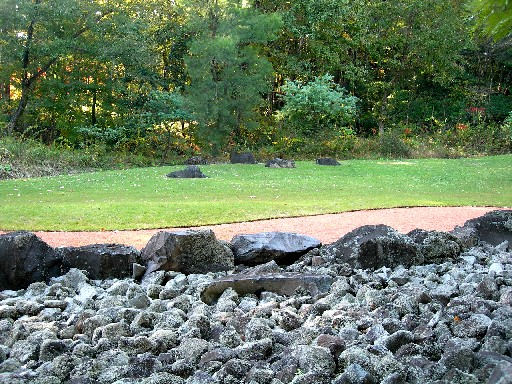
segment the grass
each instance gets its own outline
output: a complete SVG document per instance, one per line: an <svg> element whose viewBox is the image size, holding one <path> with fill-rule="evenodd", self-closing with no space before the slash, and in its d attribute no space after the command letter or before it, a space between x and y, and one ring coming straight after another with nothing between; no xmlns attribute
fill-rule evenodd
<svg viewBox="0 0 512 384"><path fill-rule="evenodd" d="M260 165L213 165L200 167L208 179L168 179L165 174L184 167L157 167L87 173L71 175L0 181L0 230L44 230L59 231L114 230L194 226L282 217L310 215L365 209L416 206L512 206L512 154L480 158L392 160L345 160L340 167L319 166L311 162L297 162L296 169L270 169Z"/></svg>

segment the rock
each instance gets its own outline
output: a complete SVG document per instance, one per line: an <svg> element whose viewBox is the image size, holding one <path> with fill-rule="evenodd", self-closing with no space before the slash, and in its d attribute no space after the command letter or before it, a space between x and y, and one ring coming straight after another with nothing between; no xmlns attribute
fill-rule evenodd
<svg viewBox="0 0 512 384"><path fill-rule="evenodd" d="M282 158L276 158L269 160L265 163L265 167L274 168L295 168L296 166L294 161L281 159Z"/></svg>
<svg viewBox="0 0 512 384"><path fill-rule="evenodd" d="M266 263L273 260L278 264L285 265L289 265L296 261L299 257L311 250L321 246L321 242L314 238L305 235L283 232L262 232L264 233L236 235L231 241L235 259L235 263L250 266Z"/></svg>
<svg viewBox="0 0 512 384"><path fill-rule="evenodd" d="M494 246L497 246L507 240L511 245L512 241L512 210L496 210L487 213L483 216L466 221L463 227L474 229L479 240L486 242Z"/></svg>
<svg viewBox="0 0 512 384"><path fill-rule="evenodd" d="M396 332L386 337L385 336L384 344L389 351L395 352L402 346L412 342L414 337L410 331L400 330Z"/></svg>
<svg viewBox="0 0 512 384"><path fill-rule="evenodd" d="M512 363L503 361L496 365L486 383L489 384L512 384Z"/></svg>
<svg viewBox="0 0 512 384"><path fill-rule="evenodd" d="M408 267L422 264L424 260L417 244L409 237L398 232L392 228L384 225L367 225L356 229L350 232L334 243L321 248L320 254L328 259L332 259L338 263L348 263L352 268L377 269L381 267L394 267L400 265Z"/></svg>
<svg viewBox="0 0 512 384"><path fill-rule="evenodd" d="M171 172L166 175L169 178L205 178L208 177L204 174L203 174L199 167L196 165L190 165L185 168L186 169Z"/></svg>
<svg viewBox="0 0 512 384"><path fill-rule="evenodd" d="M337 360L345 348L346 343L341 337L325 334L321 334L316 340L316 344L321 347L328 349L335 360Z"/></svg>
<svg viewBox="0 0 512 384"><path fill-rule="evenodd" d="M31 283L38 282L47 282L53 277L58 277L61 273L61 266L62 256L47 244L40 239L34 234L29 232L21 231L0 235L0 290L15 290L27 288Z"/></svg>
<svg viewBox="0 0 512 384"><path fill-rule="evenodd" d="M192 156L183 162L186 165L208 165L208 161L201 156Z"/></svg>
<svg viewBox="0 0 512 384"><path fill-rule="evenodd" d="M63 258L62 264L64 272L74 268L87 271L88 275L90 279L122 278L132 276L133 272L133 264L138 262L140 258L140 252L134 247L117 244L95 244L79 247L67 247L58 249L62 252Z"/></svg>
<svg viewBox="0 0 512 384"><path fill-rule="evenodd" d="M243 274L235 275L230 275L216 280L208 285L201 293L201 300L208 304L212 304L226 289L231 288L240 295L251 294L257 294L263 291L275 292L280 295L284 295L291 296L299 289L307 291L313 296L328 291L333 280L331 276L312 274L284 273L274 274L248 275Z"/></svg>
<svg viewBox="0 0 512 384"><path fill-rule="evenodd" d="M25 289L0 291L0 382L18 384L94 383L189 384L223 383L278 384L380 383L387 384L417 383L512 384L512 306L512 263L508 240L492 246L484 242L465 250L461 257L447 257L453 238L434 235L436 239L445 239L449 245L424 265L396 266L365 270L338 263L334 254L312 250L284 271L274 260L258 266L234 270L196 274L159 270L150 273L140 283L130 278L89 279L88 273L75 268L46 282L34 282ZM420 231L408 238L420 249L431 232ZM192 242L182 246L188 251L206 246ZM312 263L312 256L322 257L323 263ZM168 255L163 252L155 260L164 262ZM443 240L434 249L443 249Z"/></svg>
<svg viewBox="0 0 512 384"><path fill-rule="evenodd" d="M341 165L337 160L332 158L327 157L325 158L319 158L316 160L316 164L320 165L329 166L337 166Z"/></svg>
<svg viewBox="0 0 512 384"><path fill-rule="evenodd" d="M417 229L407 234L419 245L425 263L441 263L448 260L457 258L461 253L462 249L461 241L454 235L446 232L430 231L425 231L420 229Z"/></svg>
<svg viewBox="0 0 512 384"><path fill-rule="evenodd" d="M233 164L256 164L256 160L253 154L254 153L248 152L239 153L237 152L232 152L230 156L230 162Z"/></svg>
<svg viewBox="0 0 512 384"><path fill-rule="evenodd" d="M354 363L349 365L342 374L339 375L333 382L333 384L376 384L378 381L368 372L362 367L358 364Z"/></svg>
<svg viewBox="0 0 512 384"><path fill-rule="evenodd" d="M156 270L175 271L182 272L186 274L215 272L230 270L234 268L234 259L232 251L226 246L217 240L213 231L208 230L195 231L191 230L172 232L161 231L152 236L148 243L141 251L141 257L147 266L146 275Z"/></svg>
<svg viewBox="0 0 512 384"><path fill-rule="evenodd" d="M461 245L463 249L468 249L477 245L479 241L477 230L473 227L460 226L456 226L450 233L456 237Z"/></svg>

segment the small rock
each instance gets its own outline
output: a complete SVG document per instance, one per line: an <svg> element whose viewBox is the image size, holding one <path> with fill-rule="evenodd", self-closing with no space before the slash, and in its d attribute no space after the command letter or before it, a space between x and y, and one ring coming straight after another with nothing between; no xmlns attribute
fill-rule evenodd
<svg viewBox="0 0 512 384"><path fill-rule="evenodd" d="M207 177L200 169L197 165L190 165L185 168L186 169L171 172L166 175L169 178L205 178Z"/></svg>
<svg viewBox="0 0 512 384"><path fill-rule="evenodd" d="M327 157L325 158L319 158L316 160L316 164L320 165L329 166L337 166L341 165L337 160L332 158Z"/></svg>
<svg viewBox="0 0 512 384"><path fill-rule="evenodd" d="M294 161L286 160L279 158L275 158L271 160L270 160L265 163L265 167L272 168L295 168L296 166Z"/></svg>
<svg viewBox="0 0 512 384"><path fill-rule="evenodd" d="M232 152L230 156L230 162L233 164L256 164L256 160L253 154L254 153L248 152L239 153L235 152Z"/></svg>

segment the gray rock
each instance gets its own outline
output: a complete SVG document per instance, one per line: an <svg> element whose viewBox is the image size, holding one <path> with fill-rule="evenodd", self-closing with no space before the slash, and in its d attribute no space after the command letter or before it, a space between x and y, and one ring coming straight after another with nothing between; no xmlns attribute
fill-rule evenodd
<svg viewBox="0 0 512 384"><path fill-rule="evenodd" d="M412 332L404 330L400 330L386 337L384 341L386 348L392 352L396 352L402 346L412 342L414 338Z"/></svg>
<svg viewBox="0 0 512 384"><path fill-rule="evenodd" d="M330 377L334 373L336 366L334 359L329 350L325 348L313 346L299 346L294 349L293 353L297 355L299 368L303 372L317 372L322 374L322 376Z"/></svg>
<svg viewBox="0 0 512 384"><path fill-rule="evenodd" d="M201 300L208 304L212 304L226 289L231 288L240 295L251 294L257 294L263 291L275 292L280 295L284 295L291 296L299 289L307 291L313 296L328 291L333 280L332 276L312 274L282 273L276 274L246 275L245 274L231 275L221 278L209 284L201 293Z"/></svg>
<svg viewBox="0 0 512 384"><path fill-rule="evenodd" d="M295 168L296 166L294 161L281 159L282 158L276 158L269 160L265 163L265 167L272 168Z"/></svg>
<svg viewBox="0 0 512 384"><path fill-rule="evenodd" d="M248 152L239 153L237 152L232 152L230 156L230 162L233 164L256 164L256 160L253 154L254 153Z"/></svg>
<svg viewBox="0 0 512 384"><path fill-rule="evenodd" d="M65 272L73 268L86 271L90 279L123 278L132 276L133 272L133 264L138 262L140 258L140 252L134 247L117 244L94 244L80 247L67 247L58 249L62 252L63 258L62 264Z"/></svg>
<svg viewBox="0 0 512 384"><path fill-rule="evenodd" d="M456 237L461 245L463 249L468 249L477 245L479 240L477 231L474 227L464 226L456 226L450 233Z"/></svg>
<svg viewBox="0 0 512 384"><path fill-rule="evenodd" d="M339 375L333 382L333 384L373 384L379 382L373 376L362 367L358 364L354 363L349 365L342 374Z"/></svg>
<svg viewBox="0 0 512 384"><path fill-rule="evenodd" d="M512 360L512 284L509 245L505 240L497 246L481 243L463 252L462 257L444 259L450 248L437 253L427 265L381 267L374 271L358 269L336 263L333 255L322 254L323 263L313 264L310 256L320 254L315 249L293 265L295 273L284 272L275 261L245 269L238 276L225 273L187 274L160 270L149 274L140 284L129 278L93 280L77 268L46 282L34 282L25 289L0 291L0 382L13 384L102 383L126 384L173 383L185 384L222 383L318 384L343 383L510 383ZM208 287L226 279L240 279L241 289L221 285L210 297L212 305L201 302L201 293ZM287 288L273 285L264 279L277 280ZM427 236L416 244L419 248L431 232L420 231ZM290 287L286 278L296 280ZM435 249L443 249L441 240ZM303 278L314 276L309 283Z"/></svg>
<svg viewBox="0 0 512 384"><path fill-rule="evenodd" d="M147 268L146 275L156 270L175 271L182 272L186 274L193 274L224 271L230 270L234 268L234 259L232 251L222 243L217 240L213 231L209 230L196 231L190 230L171 232L161 231L155 234L141 252L141 258L146 264Z"/></svg>
<svg viewBox="0 0 512 384"><path fill-rule="evenodd" d="M319 158L316 160L316 164L320 165L329 166L337 166L341 165L337 160L332 158L327 157L325 158Z"/></svg>
<svg viewBox="0 0 512 384"><path fill-rule="evenodd" d="M205 178L207 177L200 169L197 165L190 165L185 168L186 169L171 172L166 175L169 178Z"/></svg>
<svg viewBox="0 0 512 384"><path fill-rule="evenodd" d="M489 317L483 314L473 314L467 319L462 319L462 320L453 322L452 329L455 336L468 338L481 337L485 336L490 325L492 321Z"/></svg>
<svg viewBox="0 0 512 384"><path fill-rule="evenodd" d="M62 259L61 255L34 234L29 232L20 231L0 235L0 290L15 290L27 288L31 283L38 282L47 282L53 277L61 275L61 263Z"/></svg>
<svg viewBox="0 0 512 384"><path fill-rule="evenodd" d="M496 365L486 383L487 384L512 384L512 363L503 361Z"/></svg>
<svg viewBox="0 0 512 384"><path fill-rule="evenodd" d="M398 232L392 228L384 225L372 225L360 227L350 232L334 243L321 248L320 253L327 258L332 259L339 263L346 263L354 268L373 269L377 269L381 267L391 267L402 265L407 267L422 264L424 260L418 246L411 238Z"/></svg>
<svg viewBox="0 0 512 384"><path fill-rule="evenodd" d="M268 338L263 339L249 342L246 342L235 348L235 354L240 358L246 360L263 360L268 357L269 357L272 351L272 339Z"/></svg>
<svg viewBox="0 0 512 384"><path fill-rule="evenodd" d="M446 232L430 231L426 231L419 229L417 229L407 234L420 246L420 250L423 255L425 263L441 263L447 260L458 258L462 250L461 241L454 235Z"/></svg>
<svg viewBox="0 0 512 384"><path fill-rule="evenodd" d="M512 210L496 210L487 213L480 217L466 221L464 227L469 228L473 228L476 232L477 237L482 241L486 242L494 246L496 246L506 241L512 244Z"/></svg>
<svg viewBox="0 0 512 384"><path fill-rule="evenodd" d="M262 232L264 233L236 235L231 241L235 259L235 263L251 266L259 264L263 264L273 260L278 264L284 264L288 265L293 263L301 256L313 249L321 246L321 242L318 240L309 236L285 232Z"/></svg>

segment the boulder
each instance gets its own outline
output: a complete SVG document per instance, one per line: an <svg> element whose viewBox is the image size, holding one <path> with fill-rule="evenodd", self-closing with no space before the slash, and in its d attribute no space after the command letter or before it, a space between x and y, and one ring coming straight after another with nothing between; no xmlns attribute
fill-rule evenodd
<svg viewBox="0 0 512 384"><path fill-rule="evenodd" d="M325 158L320 158L316 160L316 163L319 165L332 166L337 166L341 165L337 160L332 158L327 157Z"/></svg>
<svg viewBox="0 0 512 384"><path fill-rule="evenodd" d="M234 267L234 258L231 249L226 245L217 240L213 231L209 230L185 230L173 232L161 231L152 236L148 243L141 251L141 257L147 268L146 275L158 269L168 271L176 271L188 274L194 274L232 270Z"/></svg>
<svg viewBox="0 0 512 384"><path fill-rule="evenodd" d="M412 240L419 245L425 263L440 263L457 258L462 253L462 242L454 235L449 233L436 231L428 231L420 229L416 229L407 234Z"/></svg>
<svg viewBox="0 0 512 384"><path fill-rule="evenodd" d="M235 259L235 263L250 266L266 263L274 259L277 264L286 265L290 265L310 250L320 247L321 243L319 240L309 236L294 233L282 232L262 232L264 233L235 235L231 241Z"/></svg>
<svg viewBox="0 0 512 384"><path fill-rule="evenodd" d="M53 277L58 277L61 273L61 255L34 234L29 232L20 231L0 235L0 290L17 290L27 288L31 283L38 282L47 282Z"/></svg>
<svg viewBox="0 0 512 384"><path fill-rule="evenodd" d="M166 175L169 178L205 178L208 177L204 174L203 174L199 167L196 165L190 165L185 168L185 169L172 172Z"/></svg>
<svg viewBox="0 0 512 384"><path fill-rule="evenodd" d="M418 245L409 237L386 225L367 225L358 228L350 232L334 243L321 248L320 255L327 259L334 259L335 262L349 264L352 268L373 269L377 269L383 267L392 267L400 265L408 267L414 265L419 265L423 263L424 259Z"/></svg>
<svg viewBox="0 0 512 384"><path fill-rule="evenodd" d="M506 241L510 244L512 244L512 210L496 210L487 213L483 216L466 221L463 227L473 229L480 241L486 242L494 246L498 245Z"/></svg>
<svg viewBox="0 0 512 384"><path fill-rule="evenodd" d="M264 291L274 292L280 295L292 296L298 291L307 291L310 295L314 296L328 291L333 281L332 276L318 274L296 273L284 273L244 274L230 275L214 281L204 288L201 294L201 300L207 304L211 304L220 297L225 290L229 288L233 289L238 295L253 294L259 294Z"/></svg>
<svg viewBox="0 0 512 384"><path fill-rule="evenodd" d="M295 168L296 166L294 161L281 159L282 158L276 158L269 160L265 163L265 167L274 168Z"/></svg>
<svg viewBox="0 0 512 384"><path fill-rule="evenodd" d="M236 152L232 152L230 156L230 162L233 164L238 164L236 163L243 164L256 164L256 160L252 152L247 152L240 153Z"/></svg>
<svg viewBox="0 0 512 384"><path fill-rule="evenodd" d="M65 273L72 268L83 270L88 272L88 277L93 280L115 278L124 278L132 276L133 268L133 264L140 262L140 253L136 248L129 246L117 244L94 244L80 247L69 247L59 248L63 256L62 266Z"/></svg>

